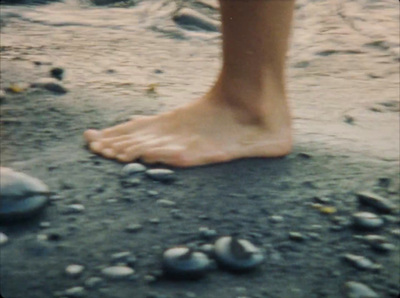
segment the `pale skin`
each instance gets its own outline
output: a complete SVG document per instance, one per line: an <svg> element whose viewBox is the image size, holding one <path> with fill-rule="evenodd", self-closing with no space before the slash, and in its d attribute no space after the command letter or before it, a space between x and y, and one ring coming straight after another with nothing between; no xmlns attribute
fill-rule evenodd
<svg viewBox="0 0 400 298"><path fill-rule="evenodd" d="M101 130L86 130L84 137L91 151L104 157L126 163L140 159L146 163L160 163L180 167L196 166L229 161L235 159L253 157L263 157L268 158L285 156L291 152L292 144L291 118L285 88L285 59L293 14L294 0L221 0L223 47L223 61L220 73L213 87L203 96L184 106L168 112L152 116L141 116L122 124Z"/></svg>

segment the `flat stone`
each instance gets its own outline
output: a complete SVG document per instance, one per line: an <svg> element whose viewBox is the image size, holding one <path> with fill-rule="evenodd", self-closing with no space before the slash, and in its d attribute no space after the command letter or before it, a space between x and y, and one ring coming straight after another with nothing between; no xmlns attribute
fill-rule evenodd
<svg viewBox="0 0 400 298"><path fill-rule="evenodd" d="M368 212L358 212L353 214L353 220L354 226L361 229L372 230L377 229L383 226L384 223L382 219L376 215L372 213Z"/></svg>
<svg viewBox="0 0 400 298"><path fill-rule="evenodd" d="M345 254L343 258L355 267L359 269L366 270L379 270L383 267L379 264L376 264L374 263L370 260L362 256L351 254Z"/></svg>
<svg viewBox="0 0 400 298"><path fill-rule="evenodd" d="M128 225L125 229L127 232L131 233L135 233L141 230L144 227L140 224L132 224Z"/></svg>
<svg viewBox="0 0 400 298"><path fill-rule="evenodd" d="M129 251L125 251L123 252L115 253L111 255L112 260L115 262L125 262L127 259L131 254Z"/></svg>
<svg viewBox="0 0 400 298"><path fill-rule="evenodd" d="M218 235L216 231L207 227L200 227L199 230L200 236L205 239L211 239L217 236Z"/></svg>
<svg viewBox="0 0 400 298"><path fill-rule="evenodd" d="M66 274L72 277L76 277L80 276L84 269L84 266L76 264L71 264L73 265L68 265L65 270Z"/></svg>
<svg viewBox="0 0 400 298"><path fill-rule="evenodd" d="M134 274L134 270L132 268L125 266L111 266L113 267L108 267L103 269L102 272L103 275L109 278L114 279L121 279L126 278L133 274Z"/></svg>
<svg viewBox="0 0 400 298"><path fill-rule="evenodd" d="M54 78L42 78L38 80L31 84L31 87L36 88L40 88L45 89L52 92L56 93L61 94L67 93L68 91L63 85L60 81Z"/></svg>
<svg viewBox="0 0 400 298"><path fill-rule="evenodd" d="M85 295L85 291L83 287L81 287L77 286L77 287L70 288L64 291L66 292L62 293L67 297L76 298L84 297Z"/></svg>
<svg viewBox="0 0 400 298"><path fill-rule="evenodd" d="M65 214L78 214L84 212L85 208L84 205L80 204L71 204L66 206L63 212Z"/></svg>
<svg viewBox="0 0 400 298"><path fill-rule="evenodd" d="M125 175L131 175L139 173L146 171L147 168L143 165L139 163L132 163L125 165L122 169L122 173Z"/></svg>
<svg viewBox="0 0 400 298"><path fill-rule="evenodd" d="M90 277L84 283L86 288L92 289L97 287L103 283L103 279L99 277Z"/></svg>
<svg viewBox="0 0 400 298"><path fill-rule="evenodd" d="M360 239L368 244L372 248L376 250L384 252L391 251L396 249L395 245L391 243L390 244L386 238L386 237L379 235L367 235L363 236L354 236L355 238Z"/></svg>
<svg viewBox="0 0 400 298"><path fill-rule="evenodd" d="M147 176L154 180L164 182L171 182L175 180L175 178L174 171L167 169L150 169L146 171Z"/></svg>
<svg viewBox="0 0 400 298"><path fill-rule="evenodd" d="M0 233L0 246L2 246L8 242L8 238L7 235L1 232Z"/></svg>
<svg viewBox="0 0 400 298"><path fill-rule="evenodd" d="M284 218L282 216L278 215L273 215L269 217L269 220L273 223L280 223L284 221Z"/></svg>
<svg viewBox="0 0 400 298"><path fill-rule="evenodd" d="M204 31L219 32L219 22L215 21L196 11L192 9L188 8L183 8L176 13L173 17L173 21L177 24L185 28L185 29L197 31L200 30Z"/></svg>
<svg viewBox="0 0 400 298"><path fill-rule="evenodd" d="M350 282L346 282L345 286L346 292L346 297L349 298L377 298L380 296L370 288L364 284L358 282L352 281L348 281Z"/></svg>
<svg viewBox="0 0 400 298"><path fill-rule="evenodd" d="M298 232L289 232L289 237L291 240L298 241L303 241L305 240L305 236L302 234Z"/></svg>
<svg viewBox="0 0 400 298"><path fill-rule="evenodd" d="M371 192L361 192L356 194L360 203L366 205L370 206L374 208L378 211L385 213L389 213L393 212L395 209L394 203L393 205L392 202L385 198Z"/></svg>
<svg viewBox="0 0 400 298"><path fill-rule="evenodd" d="M164 199L160 199L156 201L157 204L161 206L168 207L172 207L176 205L176 203L170 200Z"/></svg>

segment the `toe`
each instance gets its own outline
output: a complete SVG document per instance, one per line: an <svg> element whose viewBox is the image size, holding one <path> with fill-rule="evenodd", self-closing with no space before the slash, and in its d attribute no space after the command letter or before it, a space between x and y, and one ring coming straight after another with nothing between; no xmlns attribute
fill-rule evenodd
<svg viewBox="0 0 400 298"><path fill-rule="evenodd" d="M116 155L115 151L111 148L107 148L103 149L100 153L103 157L109 158L111 159L116 157Z"/></svg>
<svg viewBox="0 0 400 298"><path fill-rule="evenodd" d="M141 159L146 163L152 164L155 163L162 163L171 165L176 166L183 167L187 165L189 161L185 157L184 152L184 148L180 146L174 147L166 147L154 148L150 149L143 153Z"/></svg>
<svg viewBox="0 0 400 298"><path fill-rule="evenodd" d="M100 153L104 148L101 142L94 141L96 142L91 142L89 145L90 150L96 153Z"/></svg>
<svg viewBox="0 0 400 298"><path fill-rule="evenodd" d="M97 130L91 129L84 131L84 138L88 143L92 142L101 138L101 132Z"/></svg>

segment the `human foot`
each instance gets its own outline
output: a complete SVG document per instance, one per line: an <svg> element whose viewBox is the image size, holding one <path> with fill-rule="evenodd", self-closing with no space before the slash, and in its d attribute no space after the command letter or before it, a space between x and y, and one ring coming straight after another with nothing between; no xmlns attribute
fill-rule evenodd
<svg viewBox="0 0 400 298"><path fill-rule="evenodd" d="M261 109L247 110L242 107L236 107L228 101L226 92L217 92L213 91L202 98L186 106L155 116L143 116L119 125L99 131L95 130L88 130L83 134L91 151L105 157L123 162L131 162L139 158L146 163L161 163L181 167L195 166L228 161L234 159L252 157L280 157L290 153L292 144L289 112L285 100L276 100L275 102L285 103L279 107L277 104L270 105L264 113Z"/></svg>

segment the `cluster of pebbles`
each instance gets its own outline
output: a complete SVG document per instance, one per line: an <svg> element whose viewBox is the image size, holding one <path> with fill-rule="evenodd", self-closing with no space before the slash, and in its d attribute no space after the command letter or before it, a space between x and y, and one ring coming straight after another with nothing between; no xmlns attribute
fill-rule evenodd
<svg viewBox="0 0 400 298"><path fill-rule="evenodd" d="M184 246L180 246L167 249L163 255L163 269L166 277L185 279L190 279L203 277L214 265L210 258L213 258L221 268L234 272L244 272L252 270L258 267L264 260L264 256L260 249L255 246L249 241L230 236L225 236L216 240L215 244L203 245L208 247L202 251L197 251L189 247Z"/></svg>

